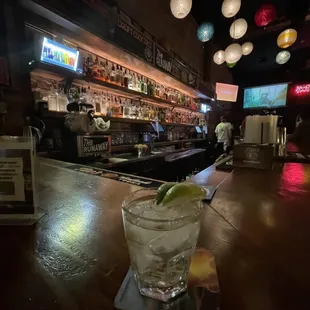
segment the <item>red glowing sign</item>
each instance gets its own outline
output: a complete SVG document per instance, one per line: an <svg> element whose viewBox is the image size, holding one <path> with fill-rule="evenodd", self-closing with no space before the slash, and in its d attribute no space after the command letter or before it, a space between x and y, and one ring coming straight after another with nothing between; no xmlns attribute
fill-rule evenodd
<svg viewBox="0 0 310 310"><path fill-rule="evenodd" d="M310 94L310 84L305 84L303 85L296 85L294 88L294 93L299 96Z"/></svg>

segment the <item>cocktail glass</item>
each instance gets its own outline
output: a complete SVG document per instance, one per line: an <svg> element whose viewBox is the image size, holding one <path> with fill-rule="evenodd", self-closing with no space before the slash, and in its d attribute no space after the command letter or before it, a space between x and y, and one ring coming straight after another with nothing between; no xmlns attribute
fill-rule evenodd
<svg viewBox="0 0 310 310"><path fill-rule="evenodd" d="M202 210L202 201L186 201L168 207L156 205L154 199L156 195L157 191L152 189L142 189L133 193L124 200L122 206L123 221L130 257L132 269L141 294L153 298L166 301L184 292L187 288L187 277L189 269L190 258L196 246L197 241L200 229L200 221Z"/></svg>

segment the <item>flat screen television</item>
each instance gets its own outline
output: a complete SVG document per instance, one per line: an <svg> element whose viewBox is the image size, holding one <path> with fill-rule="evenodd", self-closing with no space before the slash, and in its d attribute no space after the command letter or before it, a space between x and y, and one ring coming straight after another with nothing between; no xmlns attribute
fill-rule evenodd
<svg viewBox="0 0 310 310"><path fill-rule="evenodd" d="M217 100L224 101L232 102L236 102L238 93L239 86L230 84L218 83L216 83L216 88Z"/></svg>
<svg viewBox="0 0 310 310"><path fill-rule="evenodd" d="M263 86L259 87L247 88L244 91L244 99L243 108L247 109L262 108L267 108L272 109L286 106L288 86L287 82L286 84L280 84Z"/></svg>

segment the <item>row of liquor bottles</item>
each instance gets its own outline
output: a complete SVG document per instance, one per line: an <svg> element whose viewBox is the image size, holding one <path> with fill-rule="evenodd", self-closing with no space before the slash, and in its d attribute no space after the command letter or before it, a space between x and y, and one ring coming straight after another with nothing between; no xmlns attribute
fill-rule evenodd
<svg viewBox="0 0 310 310"><path fill-rule="evenodd" d="M85 74L90 77L103 81L121 86L125 88L149 95L149 96L166 100L172 103L176 104L196 110L200 110L200 104L195 102L193 98L185 95L177 90L164 86L154 81L139 74L112 62L94 55L89 54L83 57L83 69Z"/></svg>
<svg viewBox="0 0 310 310"><path fill-rule="evenodd" d="M136 100L129 98L106 92L100 91L96 89L87 88L76 86L75 88L71 88L71 97L77 98L78 96L81 102L92 104L97 115L112 117L131 119L155 121L171 123L193 124L198 125L203 125L204 120L204 116L201 114L178 110L173 110L169 107L164 107L155 105L142 100Z"/></svg>
<svg viewBox="0 0 310 310"><path fill-rule="evenodd" d="M161 122L203 125L204 119L204 115L199 113L192 113L185 110L173 109L156 105L143 101L135 100L103 91L100 89L95 89L88 87L82 87L79 85L73 85L67 94L57 81L33 76L31 80L32 82L32 88L35 94L37 101L46 103L47 108L51 111L66 112L68 103L74 101L91 104L97 115L130 119L147 120L157 120Z"/></svg>

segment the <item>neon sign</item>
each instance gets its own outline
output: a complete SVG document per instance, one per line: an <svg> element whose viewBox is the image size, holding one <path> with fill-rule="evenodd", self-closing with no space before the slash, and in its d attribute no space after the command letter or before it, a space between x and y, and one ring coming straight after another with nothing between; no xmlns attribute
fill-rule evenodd
<svg viewBox="0 0 310 310"><path fill-rule="evenodd" d="M299 85L295 86L294 91L295 94L297 95L301 95L310 94L310 84L305 84L303 85Z"/></svg>
<svg viewBox="0 0 310 310"><path fill-rule="evenodd" d="M54 41L48 39L44 37L43 42L41 56L41 61L58 66L74 71L78 70L77 69L79 55L79 51L73 49Z"/></svg>

